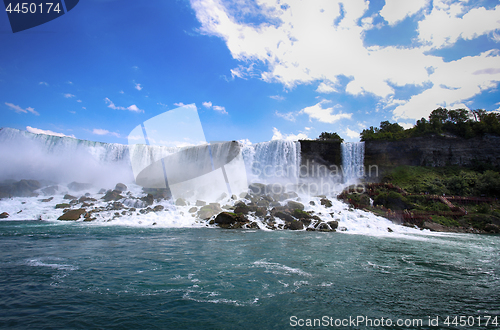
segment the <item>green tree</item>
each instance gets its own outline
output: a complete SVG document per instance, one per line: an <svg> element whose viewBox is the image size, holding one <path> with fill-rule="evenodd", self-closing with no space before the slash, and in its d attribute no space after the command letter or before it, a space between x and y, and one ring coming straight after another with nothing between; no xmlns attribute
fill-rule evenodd
<svg viewBox="0 0 500 330"><path fill-rule="evenodd" d="M337 140L341 143L345 140L339 136L340 135L335 132L322 132L319 137L318 139L321 140Z"/></svg>

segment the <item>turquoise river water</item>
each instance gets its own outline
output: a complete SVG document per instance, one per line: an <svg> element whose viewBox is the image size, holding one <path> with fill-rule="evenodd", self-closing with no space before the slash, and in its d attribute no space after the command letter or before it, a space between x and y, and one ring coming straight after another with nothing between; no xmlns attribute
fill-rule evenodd
<svg viewBox="0 0 500 330"><path fill-rule="evenodd" d="M0 328L16 329L253 329L334 328L357 329L375 328L394 329L468 329L500 328L500 237L492 235L452 234L433 235L429 233L377 236L355 234L281 231L226 230L209 228L135 228L123 226L100 226L83 223L69 223L34 221L1 221L0 226Z"/></svg>

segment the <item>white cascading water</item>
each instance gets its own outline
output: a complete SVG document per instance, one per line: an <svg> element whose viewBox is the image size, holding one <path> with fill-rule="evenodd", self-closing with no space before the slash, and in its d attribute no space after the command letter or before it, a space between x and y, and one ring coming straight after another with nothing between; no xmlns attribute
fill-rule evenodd
<svg viewBox="0 0 500 330"><path fill-rule="evenodd" d="M141 187L130 183L135 181L132 172L129 146L80 140L67 137L57 137L33 133L3 127L0 131L0 152L4 160L0 165L1 181L7 179L22 179L53 180L60 183L67 183L73 181L94 183L95 190L89 189L91 196L97 199L96 206L106 207L106 203L100 201L99 187L111 188L118 182L127 183L131 196L140 197L145 195ZM248 182L273 183L290 183L313 184L317 178L305 178L300 176L301 155L299 142L277 140L250 145L240 145L242 152L242 159L245 164ZM306 211L312 211L325 221L335 220L339 221L339 230L348 233L357 233L371 235L388 235L387 227L391 227L394 235L418 232L412 229L395 225L388 220L364 211L350 209L348 205L336 199L333 192L324 194L332 203L331 207L325 208L320 202L321 197L297 191ZM194 205L174 206L171 201L156 201L154 205L164 205L164 211L127 215L108 221L113 218L114 210L91 223L107 225L178 227L200 227L208 225L188 211ZM0 200L0 211L15 214L16 220L29 220L33 219L56 220L61 214L61 209L55 209L53 203L66 203L63 197L66 192L78 194L83 193L68 191L67 186L61 186L51 203L46 203L35 197L18 197ZM343 143L342 148L344 182L354 183L359 181L364 155L364 143ZM153 161L183 149L141 145L134 150L132 161L145 167ZM194 162L200 151L195 148L181 155L183 162ZM213 149L214 155L229 149L229 144ZM222 205L233 205L235 201L228 198L217 201ZM265 229L262 218L251 218L260 224L260 228ZM227 175L231 177L231 168L226 168Z"/></svg>
<svg viewBox="0 0 500 330"><path fill-rule="evenodd" d="M347 142L341 144L342 160L342 166L343 182L348 185L357 183L364 175L364 155L365 149L364 142Z"/></svg>
<svg viewBox="0 0 500 330"><path fill-rule="evenodd" d="M259 143L252 145L247 145L243 147L243 157L247 170L247 174L249 182L273 183L288 182L297 182L299 178L299 174L301 161L301 157L300 142L295 141L277 140Z"/></svg>

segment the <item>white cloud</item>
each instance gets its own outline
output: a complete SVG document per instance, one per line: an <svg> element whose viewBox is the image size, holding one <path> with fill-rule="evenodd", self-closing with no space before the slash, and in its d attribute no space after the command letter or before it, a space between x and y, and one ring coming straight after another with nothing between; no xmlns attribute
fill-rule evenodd
<svg viewBox="0 0 500 330"><path fill-rule="evenodd" d="M337 113L333 114L334 108L335 107L323 108L323 105L330 102L323 100L318 103L312 106L303 109L298 113L304 113L309 116L310 120L315 119L321 122L327 123L331 124L338 121L342 119L350 119L353 115L341 112L341 111Z"/></svg>
<svg viewBox="0 0 500 330"><path fill-rule="evenodd" d="M116 106L109 98L105 98L105 103L108 104L108 107L115 110L128 110L133 112L137 112L140 113L145 111L141 109L140 109L134 104L128 107Z"/></svg>
<svg viewBox="0 0 500 330"><path fill-rule="evenodd" d="M269 96L270 98L278 101L282 101L285 100L285 97L280 95L272 95L274 96Z"/></svg>
<svg viewBox="0 0 500 330"><path fill-rule="evenodd" d="M136 83L134 88L138 90L139 91L140 91L144 88L140 86L142 85L138 83Z"/></svg>
<svg viewBox="0 0 500 330"><path fill-rule="evenodd" d="M98 135L111 135L116 137L120 137L120 135L119 134L115 132L111 132L107 130L103 129L93 129L92 133Z"/></svg>
<svg viewBox="0 0 500 330"><path fill-rule="evenodd" d="M318 87L316 90L316 92L321 93L331 93L336 92L338 91L334 88L333 84L329 83L322 82Z"/></svg>
<svg viewBox="0 0 500 330"><path fill-rule="evenodd" d="M368 9L369 2L364 0L297 1L291 0L286 3L268 0L256 0L257 6L242 5L240 0L191 0L191 4L201 25L200 32L221 38L238 64L231 72L233 78L245 78L258 77L267 82L277 82L290 89L298 85L321 82L317 88L318 93L333 93L339 77L349 77L345 91L355 96L370 94L380 102L374 109L391 107L395 118L413 119L428 115L435 105L460 105L487 89L495 88L500 80L500 75L492 70L500 67L500 53L489 51L479 55L464 57L450 63L428 51L451 46L460 38L470 40L482 35L489 35L494 40L500 40L495 31L500 30L500 5L488 10L471 1L434 0L431 7L428 0L405 1L403 7L400 0L387 0L383 9L369 17L363 17ZM411 47L397 46L366 46L365 40L366 30L374 28L372 19L379 14L397 29L397 23L406 17L418 14L417 38ZM433 86L406 100L394 99L395 91L394 86L412 86ZM329 116L328 109L316 108L309 109L319 120L336 121L334 115ZM257 24L248 24L242 19L246 15L267 19L267 23ZM441 85L453 87L456 91L440 88ZM491 74L473 74L486 70ZM345 15L341 17L341 7Z"/></svg>
<svg viewBox="0 0 500 330"><path fill-rule="evenodd" d="M48 86L50 85L46 82L42 82L44 81L40 82L39 81L39 85L43 85Z"/></svg>
<svg viewBox="0 0 500 330"><path fill-rule="evenodd" d="M180 107L185 106L185 104L181 102L177 103L174 103L174 105Z"/></svg>
<svg viewBox="0 0 500 330"><path fill-rule="evenodd" d="M292 112L285 113L281 113L277 111L274 113L279 117L289 121L295 122L296 118L295 119L295 114Z"/></svg>
<svg viewBox="0 0 500 330"><path fill-rule="evenodd" d="M73 82L71 81L67 81L67 84L73 85Z"/></svg>
<svg viewBox="0 0 500 330"><path fill-rule="evenodd" d="M26 129L28 132L36 134L42 134L54 136L63 137L68 137L77 138L73 135L71 135L69 136L62 133L59 133L48 130L44 130L36 128L30 127L32 126L27 126Z"/></svg>
<svg viewBox="0 0 500 330"><path fill-rule="evenodd" d="M15 105L11 103L5 102L5 103L9 108L13 110L17 113L27 113L29 112L38 116L38 115L41 115L31 107L29 107L25 109L21 108L19 105Z"/></svg>
<svg viewBox="0 0 500 330"><path fill-rule="evenodd" d="M212 106L212 102L203 102L202 105L207 108L211 108Z"/></svg>
<svg viewBox="0 0 500 330"><path fill-rule="evenodd" d="M225 108L226 107L214 105L213 108L216 111L220 112L222 114L228 114L228 113Z"/></svg>
<svg viewBox="0 0 500 330"><path fill-rule="evenodd" d="M429 0L413 0L409 1L395 0L385 0L385 4L380 13L380 14L390 25L394 25L407 17L415 14L428 5Z"/></svg>
<svg viewBox="0 0 500 330"><path fill-rule="evenodd" d="M291 134L283 134L275 127L273 127L273 133L272 140L287 140L291 141L304 140L311 139L305 133Z"/></svg>
<svg viewBox="0 0 500 330"><path fill-rule="evenodd" d="M345 133L350 139L355 139L360 137L360 133L359 133L355 131L350 129L351 128L346 128Z"/></svg>
<svg viewBox="0 0 500 330"><path fill-rule="evenodd" d="M71 98L76 96L74 95L69 93L67 93L65 94L64 95L65 98Z"/></svg>
<svg viewBox="0 0 500 330"><path fill-rule="evenodd" d="M81 100L77 100L78 103L81 103L83 101Z"/></svg>
<svg viewBox="0 0 500 330"><path fill-rule="evenodd" d="M415 124L414 122L413 124L411 123L399 122L397 123L405 129L413 128Z"/></svg>
<svg viewBox="0 0 500 330"><path fill-rule="evenodd" d="M126 93L122 90L118 92L121 94L123 94Z"/></svg>
<svg viewBox="0 0 500 330"><path fill-rule="evenodd" d="M453 2L445 0L434 1L432 12L419 22L418 27L419 38L421 42L426 42L434 48L440 48L452 45L460 38L470 40L482 35L484 35L494 31L500 29L500 5L497 5L494 9L488 10L483 7L468 9L467 1L461 2Z"/></svg>

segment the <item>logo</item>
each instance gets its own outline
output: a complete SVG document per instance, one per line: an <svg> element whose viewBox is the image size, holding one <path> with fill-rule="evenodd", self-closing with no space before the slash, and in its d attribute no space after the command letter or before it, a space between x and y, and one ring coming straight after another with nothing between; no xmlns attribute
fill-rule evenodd
<svg viewBox="0 0 500 330"><path fill-rule="evenodd" d="M190 104L163 113L148 120L134 128L128 137L130 158L133 172L137 184L145 188L167 189L168 193L175 199L180 198L196 201L196 200L215 201L248 191L247 176L240 143L235 141L207 143L195 104Z"/></svg>
<svg viewBox="0 0 500 330"><path fill-rule="evenodd" d="M61 16L68 12L78 4L79 0L58 0L32 1L28 2L4 0L6 10L13 33L19 32L45 23Z"/></svg>

